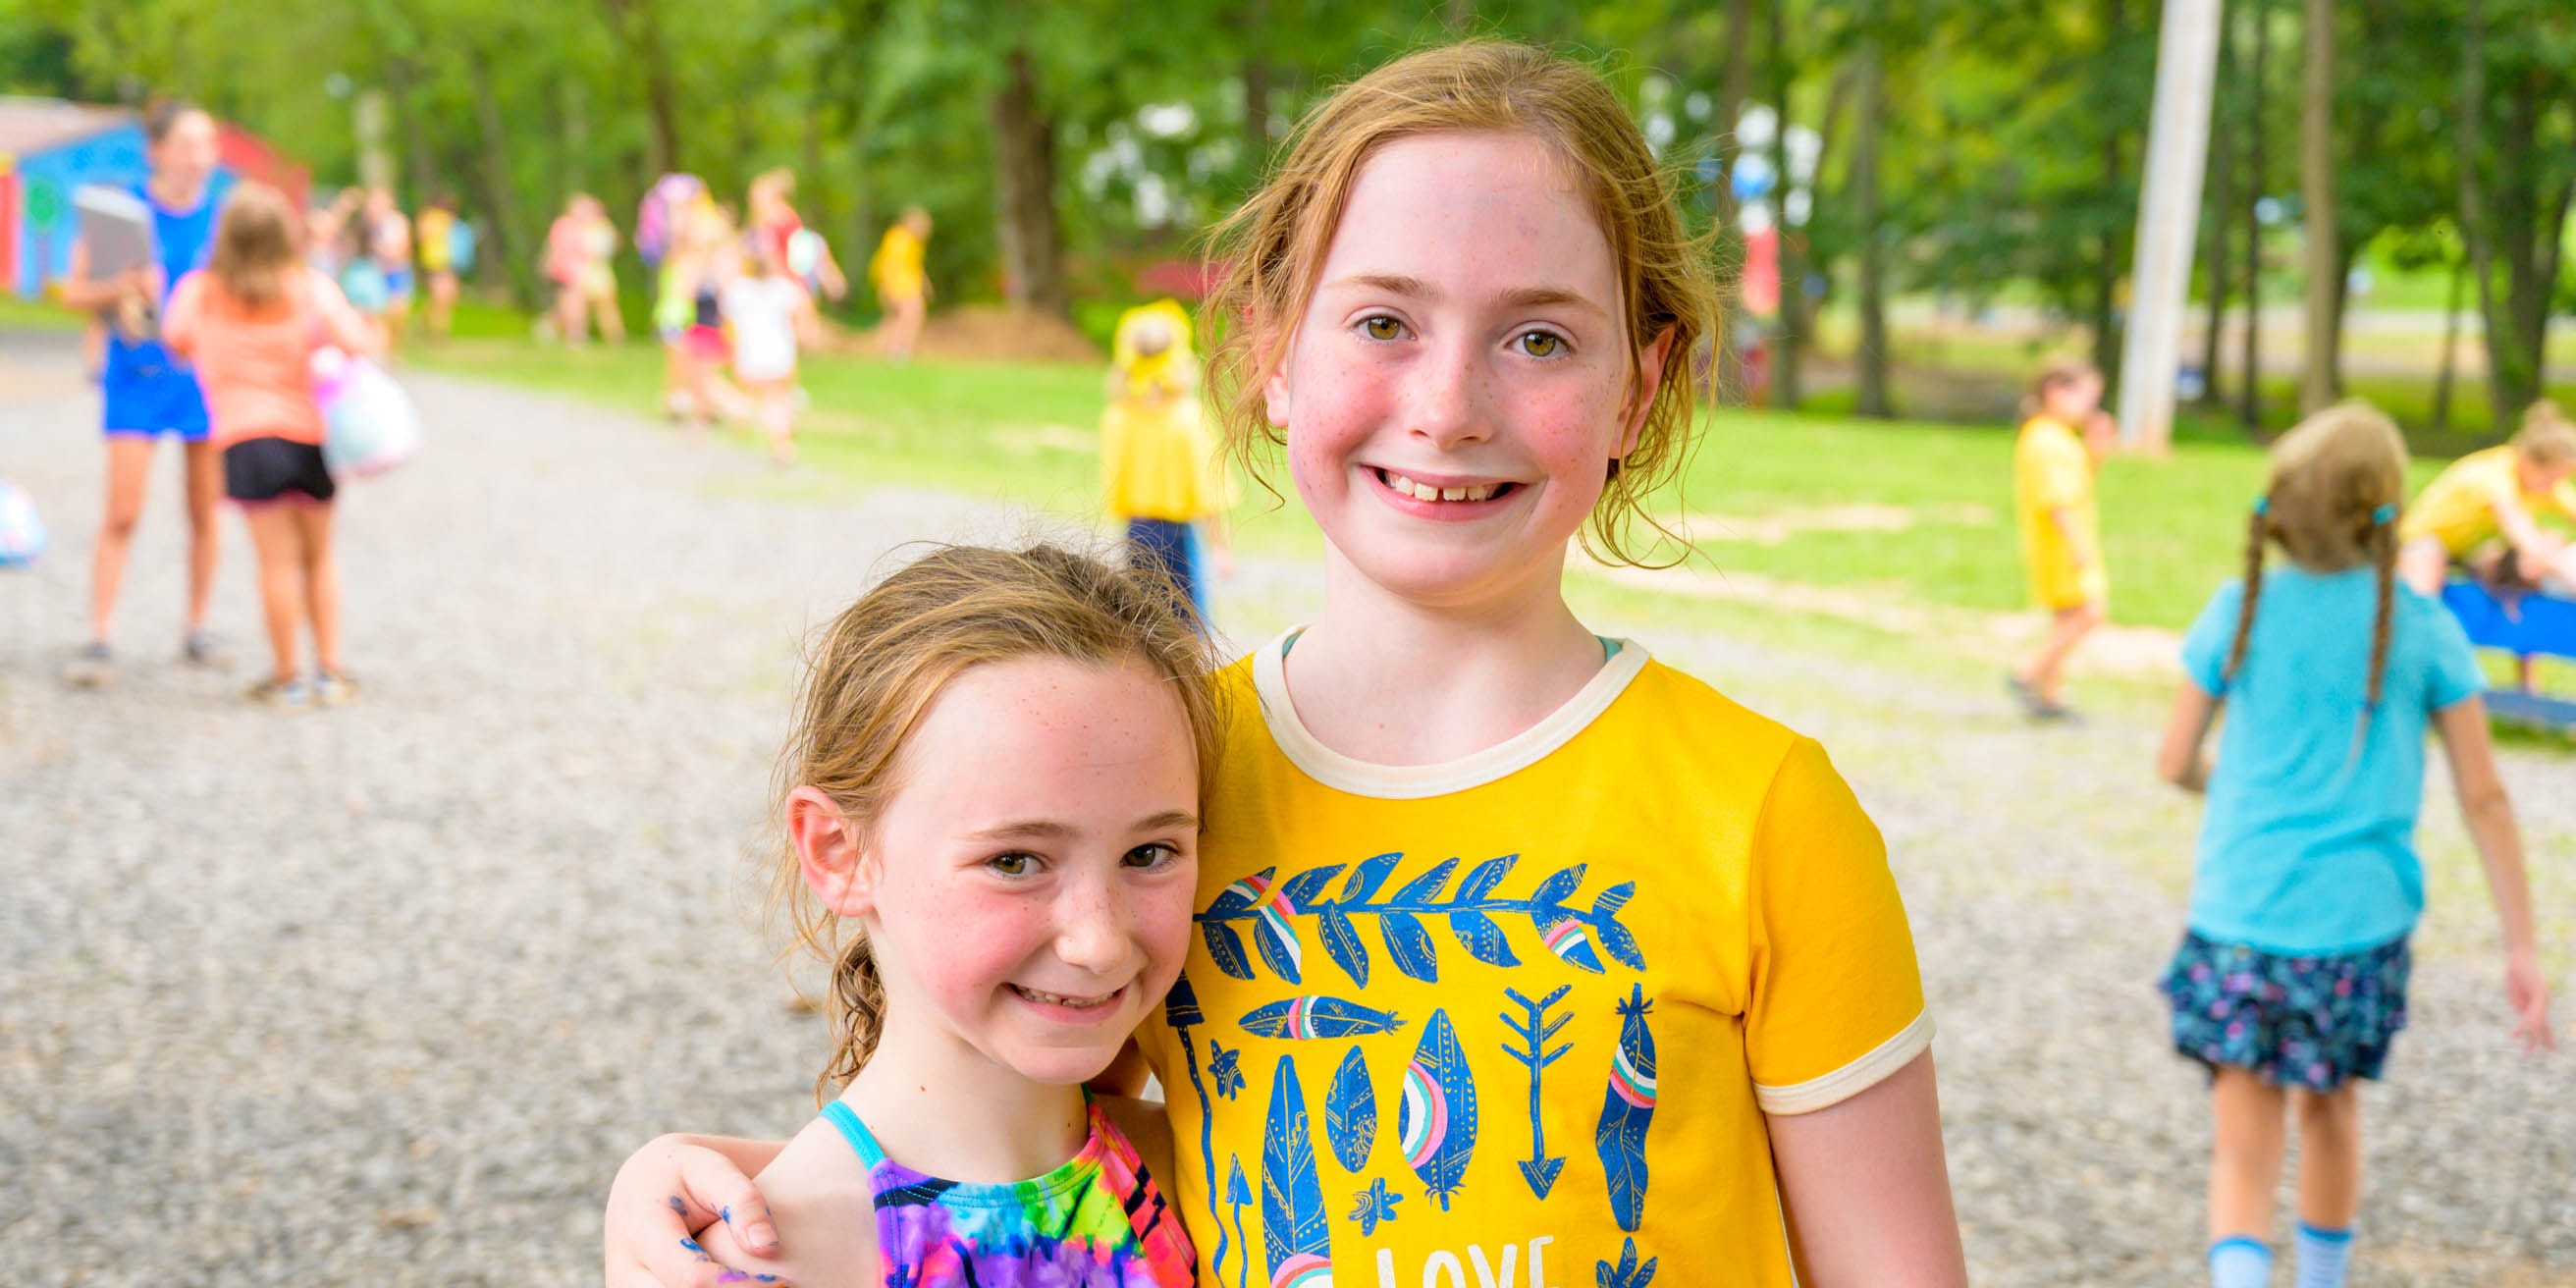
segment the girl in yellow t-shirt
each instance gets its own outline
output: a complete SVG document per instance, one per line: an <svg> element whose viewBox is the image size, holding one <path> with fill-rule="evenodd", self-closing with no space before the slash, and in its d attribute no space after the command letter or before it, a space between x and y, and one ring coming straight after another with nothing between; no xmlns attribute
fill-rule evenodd
<svg viewBox="0 0 2576 1288"><path fill-rule="evenodd" d="M2032 597L2053 619L2040 649L2027 665L2008 677L2009 686L2034 720L2061 720L2074 714L2060 699L2064 666L2081 640L2107 622L2108 581L2102 555L2094 482L2100 456L2108 447L2110 424L2100 409L2103 379L2090 365L2059 362L2042 371L2025 402L2025 419L2014 450L2017 523Z"/></svg>
<svg viewBox="0 0 2576 1288"><path fill-rule="evenodd" d="M2439 596L2450 565L2475 560L2485 546L2500 539L2505 546L2495 567L2507 581L2529 584L2553 577L2576 578L2567 540L2538 526L2544 516L2576 524L2576 441L2576 431L2554 402L2543 400L2527 409L2520 430L2509 444L2462 456L2434 479L2407 512L2401 529L2400 576L2423 595Z"/></svg>
<svg viewBox="0 0 2576 1288"><path fill-rule="evenodd" d="M1943 1159L1927 1014L1907 923L1878 833L1817 745L1576 619L1562 592L1566 546L1580 531L1603 558L1628 556L1628 519L1679 468L1692 427L1691 353L1714 321L1714 290L1642 131L1593 69L1526 46L1482 39L1413 53L1359 78L1312 109L1266 184L1220 230L1215 382L1228 444L1253 466L1278 456L1327 543L1321 611L1226 672L1234 716L1208 801L1188 962L1137 1050L1165 1091L1176 1156L1167 1189L1199 1252L1201 1284L1502 1284L1959 1285L1966 1277ZM608 1282L622 1286L712 1279L685 1236L719 1217L741 1246L777 1249L773 1222L740 1169L765 1165L775 1144L665 1137L629 1160L608 1199Z"/></svg>
<svg viewBox="0 0 2576 1288"><path fill-rule="evenodd" d="M1214 441L1207 432L1198 397L1201 379L1187 312L1169 299L1125 311L1116 329L1100 436L1104 490L1111 513L1124 521L1130 563L1167 578L1203 625L1211 621L1200 542L1202 529L1222 568L1231 562L1225 524L1229 490Z"/></svg>
<svg viewBox="0 0 2576 1288"><path fill-rule="evenodd" d="M931 290L925 267L926 241L932 230L932 219L922 207L908 207L896 223L888 228L869 264L868 273L886 316L877 338L881 354L897 361L909 361L918 343Z"/></svg>

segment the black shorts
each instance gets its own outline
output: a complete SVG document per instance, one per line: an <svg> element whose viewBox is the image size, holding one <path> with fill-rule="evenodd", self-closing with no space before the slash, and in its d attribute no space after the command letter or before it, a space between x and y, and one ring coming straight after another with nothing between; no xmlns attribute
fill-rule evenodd
<svg viewBox="0 0 2576 1288"><path fill-rule="evenodd" d="M274 502L296 492L315 502L330 502L336 490L320 446L274 437L256 437L233 442L222 453L227 497L239 503L252 504Z"/></svg>

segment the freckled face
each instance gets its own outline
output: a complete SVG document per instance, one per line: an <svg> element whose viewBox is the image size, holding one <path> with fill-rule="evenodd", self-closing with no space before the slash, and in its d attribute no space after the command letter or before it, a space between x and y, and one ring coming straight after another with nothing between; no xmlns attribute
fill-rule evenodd
<svg viewBox="0 0 2576 1288"><path fill-rule="evenodd" d="M1196 867L1198 788L1194 747L1178 701L1141 663L1106 668L1048 657L974 666L949 683L912 734L900 759L901 782L861 859L873 876L872 908L863 918L887 989L887 1032L966 1058L980 1057L1036 1082L1081 1082L1102 1070L1176 979L1187 947Z"/></svg>
<svg viewBox="0 0 2576 1288"><path fill-rule="evenodd" d="M1270 420L1286 428L1291 479L1338 556L1376 583L1413 602L1463 607L1556 590L1565 546L1601 496L1611 459L1627 451L1659 365L1660 347L1630 359L1615 260L1589 203L1545 143L1524 134L1452 132L1390 142L1361 166L1284 362L1264 383ZM1621 417L1633 381L1644 381L1634 415Z"/></svg>

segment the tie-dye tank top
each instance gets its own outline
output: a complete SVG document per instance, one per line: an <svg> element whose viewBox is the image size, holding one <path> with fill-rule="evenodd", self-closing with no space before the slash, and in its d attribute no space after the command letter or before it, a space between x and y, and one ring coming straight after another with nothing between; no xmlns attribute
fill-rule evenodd
<svg viewBox="0 0 2576 1288"><path fill-rule="evenodd" d="M971 1184L930 1177L890 1160L852 1110L835 1100L822 1111L869 1169L886 1288L1042 1288L1175 1288L1196 1283L1197 1258L1193 1246L1130 1143L1095 1102L1087 1106L1089 1135L1076 1156L1041 1177L1002 1184Z"/></svg>

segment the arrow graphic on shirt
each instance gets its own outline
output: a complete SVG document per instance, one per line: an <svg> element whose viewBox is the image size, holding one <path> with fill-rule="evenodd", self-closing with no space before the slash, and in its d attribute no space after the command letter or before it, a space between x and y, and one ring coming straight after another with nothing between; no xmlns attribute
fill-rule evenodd
<svg viewBox="0 0 2576 1288"><path fill-rule="evenodd" d="M1494 892L1521 857L1510 853L1474 865L1447 898L1439 897L1461 860L1445 858L1383 899L1377 893L1404 855L1386 852L1350 867L1337 892L1325 893L1345 865L1329 864L1274 881L1277 868L1268 868L1227 886L1194 918L1213 962L1225 974L1244 981L1257 978L1254 956L1289 983L1303 983L1304 943L1292 918L1312 916L1325 954L1357 984L1365 987L1374 964L1359 921L1374 918L1387 955L1404 975L1427 982L1438 980L1438 953L1425 921L1442 921L1470 957L1506 969L1524 964L1507 939L1498 918L1526 918L1539 943L1557 958L1588 973L1605 973L1601 953L1635 971L1647 967L1634 935L1618 917L1635 892L1634 882L1619 883L1595 895L1588 909L1568 904L1580 886L1587 866L1579 863L1552 873L1527 897L1498 896Z"/></svg>
<svg viewBox="0 0 2576 1288"><path fill-rule="evenodd" d="M1564 1156L1546 1156L1540 1107L1543 1070L1569 1051L1571 1042L1547 1050L1546 1043L1572 1018L1568 1013L1549 1018L1546 1013L1571 990L1563 984L1536 1002L1508 987L1504 994L1521 1008L1524 1018L1516 1019L1507 1012L1499 1018L1522 1039L1522 1046L1504 1044L1503 1051L1528 1069L1528 1102L1531 1130L1531 1157L1517 1163L1535 1197L1545 1199L1564 1165Z"/></svg>

